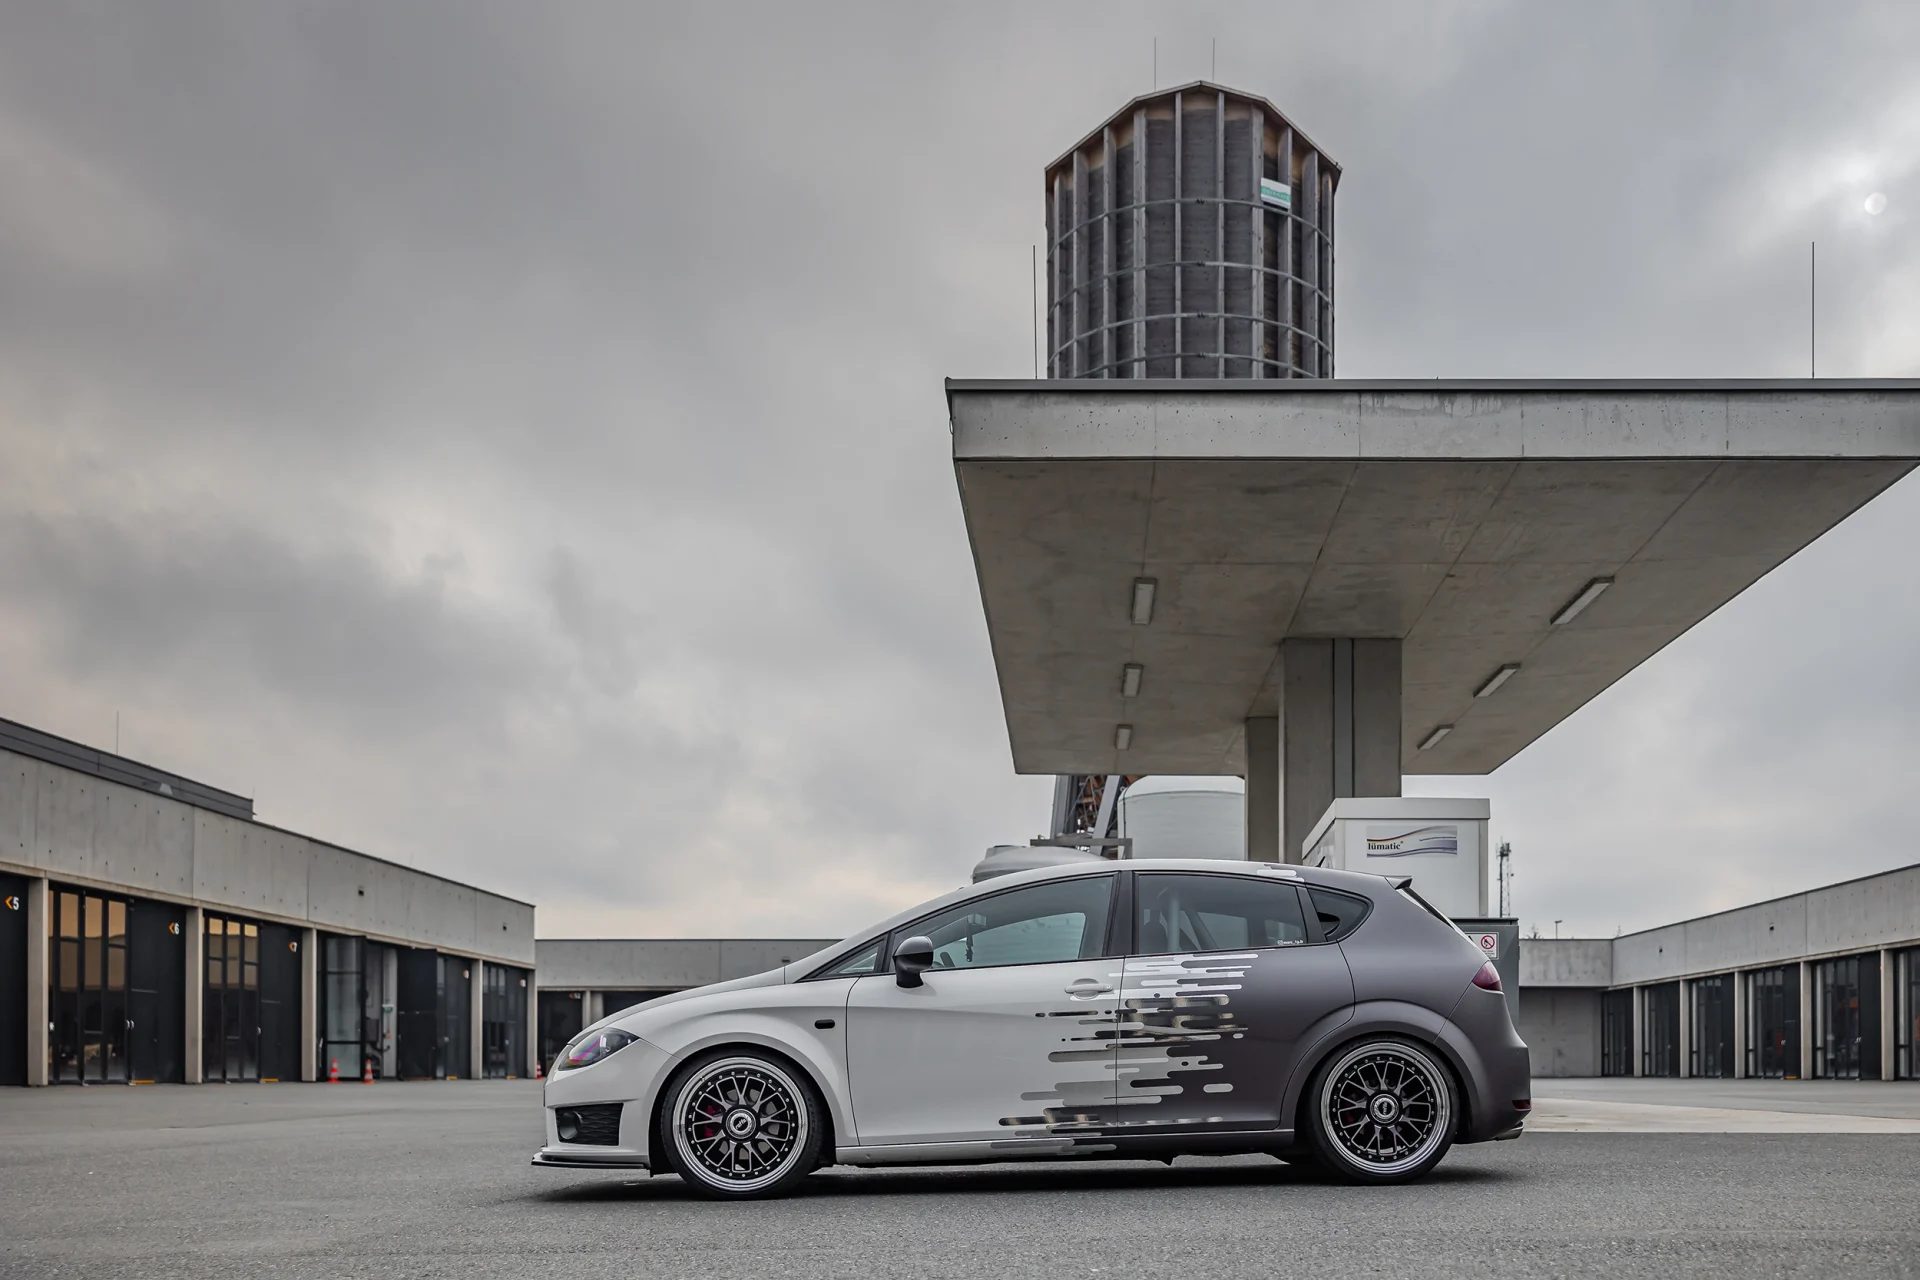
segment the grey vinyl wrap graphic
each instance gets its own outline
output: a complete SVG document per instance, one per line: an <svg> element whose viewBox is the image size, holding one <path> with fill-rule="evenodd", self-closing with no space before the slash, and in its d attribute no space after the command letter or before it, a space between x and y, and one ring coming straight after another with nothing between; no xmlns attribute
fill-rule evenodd
<svg viewBox="0 0 1920 1280"><path fill-rule="evenodd" d="M1047 1063L1057 1076L1050 1088L1023 1094L1023 1100L1044 1104L1034 1113L1001 1118L1013 1135L996 1146L1026 1147L1039 1141L1081 1153L1112 1149L1112 1139L1172 1132L1229 1132L1279 1127L1281 1091L1301 1049L1300 1038L1309 1027L1353 1003L1353 985L1338 945L1301 945L1257 950L1134 957L1116 965L1121 994L1117 1012L1062 1007L1037 1016L1057 1020L1061 1033Z"/></svg>

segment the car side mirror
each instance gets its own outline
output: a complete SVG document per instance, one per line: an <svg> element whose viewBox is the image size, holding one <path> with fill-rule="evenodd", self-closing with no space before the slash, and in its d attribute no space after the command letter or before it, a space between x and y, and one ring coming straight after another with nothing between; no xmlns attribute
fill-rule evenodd
<svg viewBox="0 0 1920 1280"><path fill-rule="evenodd" d="M934 965L934 947L929 937L917 935L902 940L892 956L898 985L907 988L917 987L923 984L922 973Z"/></svg>

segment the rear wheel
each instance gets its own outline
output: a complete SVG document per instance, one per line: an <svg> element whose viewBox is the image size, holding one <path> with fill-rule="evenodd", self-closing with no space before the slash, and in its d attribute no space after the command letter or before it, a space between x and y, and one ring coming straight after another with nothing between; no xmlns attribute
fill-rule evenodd
<svg viewBox="0 0 1920 1280"><path fill-rule="evenodd" d="M1413 1181L1431 1170L1450 1148L1459 1110L1452 1075L1430 1050L1400 1036L1383 1036L1356 1043L1335 1054L1317 1073L1311 1092L1309 1126L1313 1150L1327 1170L1357 1183L1395 1183Z"/></svg>
<svg viewBox="0 0 1920 1280"><path fill-rule="evenodd" d="M725 1050L689 1062L669 1083L660 1115L658 1143L684 1181L703 1195L715 1198L764 1198L784 1194L817 1166L825 1124L816 1090L794 1068L770 1055L751 1050Z"/></svg>

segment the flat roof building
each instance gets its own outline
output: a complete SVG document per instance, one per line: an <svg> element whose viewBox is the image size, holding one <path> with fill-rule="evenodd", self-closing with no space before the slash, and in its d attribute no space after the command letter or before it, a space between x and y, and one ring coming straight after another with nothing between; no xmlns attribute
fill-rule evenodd
<svg viewBox="0 0 1920 1280"><path fill-rule="evenodd" d="M1920 864L1609 939L1521 939L1519 1027L1532 1052L1535 1076L1644 1076L1867 1080L1920 1079Z"/></svg>
<svg viewBox="0 0 1920 1280"><path fill-rule="evenodd" d="M204 1082L390 1078L510 1077L531 1074L535 908L530 904L259 822L244 797L8 721L0 721L0 1083Z"/></svg>

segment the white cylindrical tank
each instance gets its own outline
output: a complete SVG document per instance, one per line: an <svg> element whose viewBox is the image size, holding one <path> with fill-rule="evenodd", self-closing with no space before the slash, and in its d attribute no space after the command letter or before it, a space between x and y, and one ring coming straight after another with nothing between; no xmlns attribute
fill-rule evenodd
<svg viewBox="0 0 1920 1280"><path fill-rule="evenodd" d="M972 871L972 881L977 882L1003 875L1044 867L1081 863L1098 863L1106 860L1099 855L1082 849L1052 846L998 845L991 847Z"/></svg>
<svg viewBox="0 0 1920 1280"><path fill-rule="evenodd" d="M1158 775L1141 778L1129 786L1118 802L1118 835L1132 838L1131 858L1200 858L1245 860L1244 781L1234 776L1184 776Z"/></svg>

